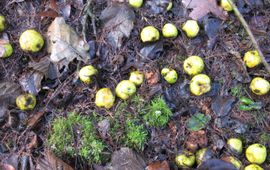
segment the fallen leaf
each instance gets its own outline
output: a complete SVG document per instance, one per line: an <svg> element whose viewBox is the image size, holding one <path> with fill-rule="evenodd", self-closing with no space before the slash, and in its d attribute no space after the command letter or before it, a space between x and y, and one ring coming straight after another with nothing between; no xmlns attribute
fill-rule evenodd
<svg viewBox="0 0 270 170"><path fill-rule="evenodd" d="M194 115L188 120L187 127L187 129L191 131L197 131L202 129L205 128L208 123L211 119L212 118L208 115L203 114L199 113L198 113Z"/></svg>
<svg viewBox="0 0 270 170"><path fill-rule="evenodd" d="M146 170L170 170L170 169L169 165L167 161L161 161L163 162L158 161L156 162L154 162L150 164L146 167Z"/></svg>
<svg viewBox="0 0 270 170"><path fill-rule="evenodd" d="M119 150L114 152L111 159L111 167L107 167L110 169L115 170L141 170L145 168L146 164L143 158L141 157L132 150L128 148L122 148Z"/></svg>
<svg viewBox="0 0 270 170"><path fill-rule="evenodd" d="M41 111L37 112L39 113L32 114L34 115L32 117L28 119L27 124L27 128L29 129L35 126L39 119L43 116L45 112Z"/></svg>
<svg viewBox="0 0 270 170"><path fill-rule="evenodd" d="M150 0L152 1L147 1L146 3L147 7L148 5L150 9L153 13L158 14L162 13L167 11L167 8L169 4L172 1L170 0Z"/></svg>
<svg viewBox="0 0 270 170"><path fill-rule="evenodd" d="M21 92L20 87L18 84L11 82L0 82L0 103L6 104L10 104L15 103L16 98L20 93Z"/></svg>
<svg viewBox="0 0 270 170"><path fill-rule="evenodd" d="M123 40L124 37L128 38L134 26L135 14L133 10L129 7L123 4L114 4L113 6L105 8L102 12L100 16L100 19L103 25L103 32L107 33L106 39L107 37L108 42L114 49L118 49L122 46Z"/></svg>
<svg viewBox="0 0 270 170"><path fill-rule="evenodd" d="M83 39L78 36L74 29L73 29L68 25L65 22L64 18L62 17L57 17L48 28L47 36L48 36L47 42L48 46L48 52L51 53L50 60L53 62L58 64L60 70L63 66L69 67L68 66L68 64L75 59L80 60L84 62L87 62L90 57L88 53L89 47L89 46Z"/></svg>
<svg viewBox="0 0 270 170"><path fill-rule="evenodd" d="M220 96L216 98L213 102L211 106L212 109L217 116L218 117L223 117L228 115L234 105L235 101L236 101L235 97L227 96Z"/></svg>
<svg viewBox="0 0 270 170"><path fill-rule="evenodd" d="M189 16L190 17L195 20L199 20L200 19L209 13L211 13L215 15L217 17L223 20L226 20L227 16L225 11L223 11L221 7L218 6L216 0L182 0L182 2L186 8L191 9L193 9Z"/></svg>
<svg viewBox="0 0 270 170"><path fill-rule="evenodd" d="M44 74L45 77L50 79L52 80L56 79L59 75L59 73L54 63L51 62L49 58L45 57L40 60L41 61L35 62L31 62L29 63L29 67L43 74Z"/></svg>
<svg viewBox="0 0 270 170"><path fill-rule="evenodd" d="M45 157L38 160L37 167L36 165L36 170L73 170L73 168L63 161L57 157L50 151L47 150L45 153Z"/></svg>
<svg viewBox="0 0 270 170"><path fill-rule="evenodd" d="M147 45L140 50L140 54L143 59L145 60L149 59L147 60L152 60L160 58L164 52L163 42L159 41L159 42L153 44Z"/></svg>
<svg viewBox="0 0 270 170"><path fill-rule="evenodd" d="M42 73L38 72L28 72L20 78L20 84L22 87L23 91L28 92L34 95L38 95L38 94L41 89L41 82L44 77L44 75Z"/></svg>

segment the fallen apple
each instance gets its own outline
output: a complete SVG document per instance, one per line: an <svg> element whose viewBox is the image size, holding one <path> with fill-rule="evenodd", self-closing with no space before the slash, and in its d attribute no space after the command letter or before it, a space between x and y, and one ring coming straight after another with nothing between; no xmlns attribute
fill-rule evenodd
<svg viewBox="0 0 270 170"><path fill-rule="evenodd" d="M221 6L224 10L228 11L232 11L233 10L232 6L229 2L228 0L221 0Z"/></svg>
<svg viewBox="0 0 270 170"><path fill-rule="evenodd" d="M183 66L185 68L183 68L185 72L189 75L193 76L198 74L202 72L204 68L204 62L201 57L197 56L191 56L186 59L185 60Z"/></svg>
<svg viewBox="0 0 270 170"><path fill-rule="evenodd" d="M16 99L16 104L19 109L22 110L26 111L27 110L33 110L36 105L36 98L33 94L27 93L29 94L25 94L19 95Z"/></svg>
<svg viewBox="0 0 270 170"><path fill-rule="evenodd" d="M136 93L136 87L134 83L129 80L124 80L119 83L118 84L116 87L115 92L116 90L116 95L120 98L124 100L128 99L131 96Z"/></svg>
<svg viewBox="0 0 270 170"><path fill-rule="evenodd" d="M240 154L241 154L243 149L243 145L241 140L237 138L230 138L229 140L228 138L227 145L231 152L232 151L233 153Z"/></svg>
<svg viewBox="0 0 270 170"><path fill-rule="evenodd" d="M195 155L191 152L187 151L183 151L183 152L176 156L175 160L176 164L179 168L191 168L195 163L195 159L196 161Z"/></svg>
<svg viewBox="0 0 270 170"><path fill-rule="evenodd" d="M140 35L141 37L142 42L153 42L159 40L160 35L158 30L155 27L151 26L147 26L143 28Z"/></svg>
<svg viewBox="0 0 270 170"><path fill-rule="evenodd" d="M189 38L193 38L197 36L199 32L200 29L198 24L197 21L193 20L188 20L183 24L182 29L186 34Z"/></svg>
<svg viewBox="0 0 270 170"><path fill-rule="evenodd" d="M261 59L259 55L258 51L254 50L256 51L250 51L246 52L243 59L245 63L248 68L253 68L260 64L261 63Z"/></svg>
<svg viewBox="0 0 270 170"><path fill-rule="evenodd" d="M44 44L44 40L40 33L35 30L31 29L24 31L21 35L19 41L21 49L27 52L37 52L41 50Z"/></svg>
<svg viewBox="0 0 270 170"><path fill-rule="evenodd" d="M251 164L247 166L243 169L246 170L265 170L263 168L258 165L254 164Z"/></svg>
<svg viewBox="0 0 270 170"><path fill-rule="evenodd" d="M196 152L196 163L199 165L203 162L207 160L212 159L214 155L212 151L210 149L206 148L203 148L201 149Z"/></svg>
<svg viewBox="0 0 270 170"><path fill-rule="evenodd" d="M133 7L136 8L140 8L142 5L143 4L143 0L129 0L129 4Z"/></svg>
<svg viewBox="0 0 270 170"><path fill-rule="evenodd" d="M7 43L2 46L4 49L5 50L3 55L1 57L0 55L0 59L2 57L3 58L7 58L12 55L13 51L13 48L10 43Z"/></svg>
<svg viewBox="0 0 270 170"><path fill-rule="evenodd" d="M99 72L91 65L87 65L89 66L85 66L80 69L79 73L79 77L81 81L87 84L90 84L92 82L92 78L91 77Z"/></svg>
<svg viewBox="0 0 270 170"><path fill-rule="evenodd" d="M106 107L104 108L109 109L113 106L115 99L115 97L109 88L104 88L100 89L96 94L95 103L98 107Z"/></svg>
<svg viewBox="0 0 270 170"><path fill-rule="evenodd" d="M246 150L246 157L247 159L250 163L261 164L265 161L267 156L267 152L266 147L258 143L257 143L250 145Z"/></svg>
<svg viewBox="0 0 270 170"><path fill-rule="evenodd" d="M197 96L199 96L208 92L211 90L211 81L209 77L207 75L203 74L197 74L199 75L195 75L191 80L190 85L190 89L191 93Z"/></svg>
<svg viewBox="0 0 270 170"><path fill-rule="evenodd" d="M241 161L236 158L232 156L225 156L227 157L222 157L222 161L223 160L229 163L230 163L236 167L237 169L241 169L242 165Z"/></svg>
<svg viewBox="0 0 270 170"><path fill-rule="evenodd" d="M178 31L175 25L171 23L168 23L164 25L162 29L162 33L164 37L169 38L173 38L177 37L178 33Z"/></svg>
<svg viewBox="0 0 270 170"><path fill-rule="evenodd" d="M134 71L130 73L130 77L129 80L135 84L136 86L137 84L137 86L142 84L144 80L144 74L142 72L138 71Z"/></svg>
<svg viewBox="0 0 270 170"><path fill-rule="evenodd" d="M164 78L169 84L173 84L177 81L178 77L178 76L177 72L173 69L167 68L163 68L161 72L161 74Z"/></svg>
<svg viewBox="0 0 270 170"><path fill-rule="evenodd" d="M5 17L2 15L0 15L0 32L4 31L5 29L5 25L6 25L5 21Z"/></svg>
<svg viewBox="0 0 270 170"><path fill-rule="evenodd" d="M253 93L257 94L258 95L264 95L268 93L270 89L270 83L266 80L260 77L256 77L253 79L252 80L250 84L250 87L249 87Z"/></svg>

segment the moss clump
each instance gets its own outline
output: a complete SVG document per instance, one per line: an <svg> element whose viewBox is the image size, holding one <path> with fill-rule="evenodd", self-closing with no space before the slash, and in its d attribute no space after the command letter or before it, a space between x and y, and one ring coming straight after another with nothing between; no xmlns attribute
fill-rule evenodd
<svg viewBox="0 0 270 170"><path fill-rule="evenodd" d="M167 105L163 98L159 97L157 97L153 99L150 104L146 106L146 114L144 115L144 119L146 122L146 124L152 127L163 127L168 123L169 119L172 114L172 112L168 106Z"/></svg>
<svg viewBox="0 0 270 170"><path fill-rule="evenodd" d="M128 120L126 121L125 136L125 141L126 145L133 148L137 150L143 150L146 142L147 140L147 132L143 124L139 124L139 121L133 120Z"/></svg>
<svg viewBox="0 0 270 170"><path fill-rule="evenodd" d="M87 118L80 115L74 113L70 113L67 118L61 117L54 120L52 124L52 130L50 134L49 133L48 143L50 147L56 154L61 156L76 157L78 156L90 162L99 163L101 162L102 155L101 154L105 146L103 144L97 137L95 133L95 129L91 121Z"/></svg>

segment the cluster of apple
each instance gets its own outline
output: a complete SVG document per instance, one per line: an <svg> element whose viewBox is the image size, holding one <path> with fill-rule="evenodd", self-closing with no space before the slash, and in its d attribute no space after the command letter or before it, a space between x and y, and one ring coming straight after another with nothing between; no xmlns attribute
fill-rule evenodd
<svg viewBox="0 0 270 170"><path fill-rule="evenodd" d="M124 100L128 99L131 96L136 93L136 86L138 86L142 84L144 80L144 74L137 70L130 73L130 75L129 80L123 80L119 82L115 89L116 96ZM102 88L96 93L95 100L95 104L99 107L103 107L108 109L112 107L115 101L115 97L112 92L109 88ZM81 81L87 84L89 84L93 81L91 77L97 74L99 72L92 65L88 65L81 68L79 72L79 77Z"/></svg>
<svg viewBox="0 0 270 170"><path fill-rule="evenodd" d="M209 91L211 86L206 84L211 84L210 78L206 75L195 75L200 73L203 69L203 62L200 57L196 57L192 56L193 57L189 63L185 66L184 64L184 70L190 75L195 76L191 82L190 89L193 94L198 96L203 94ZM252 92L258 95L263 95L269 92L270 88L270 83L266 80L260 77L255 77L250 84L250 88ZM152 26L145 26L142 30L140 35L142 42L153 42L159 40L160 36L159 30ZM188 20L182 25L182 30L186 33L187 37L192 38L196 37L198 35L200 28L196 20ZM261 60L259 55L257 51L248 51L245 55L243 59L247 66L247 67L252 68L260 64ZM176 38L178 35L178 31L176 26L172 23L168 23L163 26L162 31L162 35L166 38ZM167 82L172 84L176 82L178 78L177 72L175 70L168 68L164 68L161 72ZM232 11L233 9L230 3L226 0L221 0L221 6L227 11ZM129 0L129 4L134 7L137 8L141 7L143 0ZM193 74L195 73L188 73L186 70L189 69L199 73ZM172 1L171 3L170 7L172 7Z"/></svg>
<svg viewBox="0 0 270 170"><path fill-rule="evenodd" d="M180 154L176 156L175 161L178 167L181 168L189 168L193 167L196 162L198 166L199 165L204 161L213 157L213 153L210 149L206 148L203 148L199 150L195 154L189 151L184 151L180 153ZM250 145L246 150L245 155L247 159L251 164L250 164L243 169L245 170L264 170L259 165L264 163L266 159L267 155L267 152L266 147L258 143L257 143ZM229 138L227 142L227 147L229 150L229 152L238 155L242 154L243 148L243 144L241 140L237 138ZM233 156L223 156L221 159L232 164L233 165L238 169L242 169L242 163L238 159Z"/></svg>
<svg viewBox="0 0 270 170"><path fill-rule="evenodd" d="M21 35L19 39L19 43L22 50L26 52L33 52L31 53L37 52L41 50L44 44L44 40L41 34L35 30L33 29L28 29L30 30L25 30ZM33 94L27 93L19 95L16 99L16 104L19 109L24 110L31 110L35 107L36 103L36 98ZM1 44L4 49L4 53L1 57L2 59L10 57L13 53L13 48L9 41L4 41L4 44ZM6 21L4 16L0 14L0 32L4 31L6 28Z"/></svg>
<svg viewBox="0 0 270 170"><path fill-rule="evenodd" d="M192 76L192 78L190 82L190 90L194 95L199 96L208 92L211 90L211 81L209 77L205 74L200 74L204 69L204 62L202 58L198 56L190 56L184 61L183 68L185 72L186 73L191 76ZM163 68L161 72L161 74L168 83L172 84L176 82L178 78L177 72L173 69L167 68Z"/></svg>

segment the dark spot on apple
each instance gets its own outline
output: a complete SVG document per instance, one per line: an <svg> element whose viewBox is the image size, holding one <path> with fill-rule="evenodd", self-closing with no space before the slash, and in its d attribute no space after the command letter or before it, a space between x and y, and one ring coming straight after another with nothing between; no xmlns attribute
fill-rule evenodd
<svg viewBox="0 0 270 170"><path fill-rule="evenodd" d="M38 43L36 46L38 48L42 47L40 46L42 45Z"/></svg>
<svg viewBox="0 0 270 170"><path fill-rule="evenodd" d="M255 89L254 92L256 93L260 93L261 91L257 89Z"/></svg>

